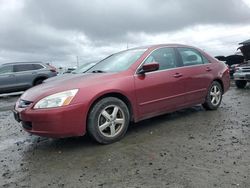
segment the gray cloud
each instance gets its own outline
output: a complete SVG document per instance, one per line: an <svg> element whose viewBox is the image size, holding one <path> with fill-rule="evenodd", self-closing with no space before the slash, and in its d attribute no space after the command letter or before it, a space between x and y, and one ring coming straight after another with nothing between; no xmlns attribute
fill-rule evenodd
<svg viewBox="0 0 250 188"><path fill-rule="evenodd" d="M67 0L63 1L59 0L45 0L41 1L28 1L25 11L31 19L32 19L36 22L48 24L59 29L69 29L81 31L93 39L117 38L122 37L129 32L139 32L154 33L170 31L184 28L191 25L202 24L225 24L246 23L250 23L250 14L249 7L245 6L242 1L230 0L211 0L207 1L193 0L140 0L135 1L131 0L104 0L92 0L88 1L76 0L75 1Z"/></svg>
<svg viewBox="0 0 250 188"><path fill-rule="evenodd" d="M135 1L129 0L88 0L44 0L40 1L28 0L1 0L0 5L0 62L13 61L33 60L52 61L58 64L75 62L78 55L83 62L99 59L109 54L126 48L127 41L131 47L149 43L182 42L201 46L202 48L213 49L210 44L218 44L216 50L222 52L229 52L224 46L234 43L239 40L247 38L235 27L250 28L245 26L250 25L250 8L241 0L209 0L205 1L195 0L139 0ZM218 28L219 26L220 30L216 30L215 35L224 31L228 38L224 39L214 38L210 38L210 41L203 38L207 35L214 35L205 28L214 29ZM208 26L197 32L197 26ZM201 32L203 37L198 38L193 34L197 35Z"/></svg>

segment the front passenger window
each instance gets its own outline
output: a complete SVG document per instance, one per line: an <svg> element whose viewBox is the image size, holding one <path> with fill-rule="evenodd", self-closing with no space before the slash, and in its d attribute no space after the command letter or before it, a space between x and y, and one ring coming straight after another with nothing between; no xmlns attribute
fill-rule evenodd
<svg viewBox="0 0 250 188"><path fill-rule="evenodd" d="M173 48L161 48L152 52L149 56L145 61L145 64L152 63L150 62L155 62L159 63L159 70L163 70L173 68L177 67L176 66L175 52Z"/></svg>

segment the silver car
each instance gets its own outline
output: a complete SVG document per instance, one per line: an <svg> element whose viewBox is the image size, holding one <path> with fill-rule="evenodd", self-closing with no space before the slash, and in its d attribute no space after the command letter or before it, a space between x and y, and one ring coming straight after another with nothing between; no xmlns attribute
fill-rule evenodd
<svg viewBox="0 0 250 188"><path fill-rule="evenodd" d="M247 84L247 82L250 82L250 61L248 62L247 62L243 64L242 64L236 68L236 72L234 73L234 77L235 83L238 88L245 88L245 87Z"/></svg>
<svg viewBox="0 0 250 188"><path fill-rule="evenodd" d="M6 93L19 91L23 91L33 86L40 84L46 79L57 75L56 69L53 67L44 63L40 62L18 62L14 63L9 63L0 65L0 94L2 93Z"/></svg>
<svg viewBox="0 0 250 188"><path fill-rule="evenodd" d="M247 84L247 82L250 82L250 39L240 43L238 44L243 45L239 47L239 48L242 53L244 57L244 63L243 63L238 66L237 67L235 72L233 76L234 76L235 83L238 88L245 88L245 87Z"/></svg>

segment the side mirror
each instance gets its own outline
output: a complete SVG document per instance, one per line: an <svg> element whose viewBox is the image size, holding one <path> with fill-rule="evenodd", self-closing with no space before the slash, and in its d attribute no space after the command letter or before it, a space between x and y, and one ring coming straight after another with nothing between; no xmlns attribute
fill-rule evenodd
<svg viewBox="0 0 250 188"><path fill-rule="evenodd" d="M140 69L138 73L141 74L145 74L143 73L155 71L159 69L159 63L155 62L151 62L153 63L144 64Z"/></svg>

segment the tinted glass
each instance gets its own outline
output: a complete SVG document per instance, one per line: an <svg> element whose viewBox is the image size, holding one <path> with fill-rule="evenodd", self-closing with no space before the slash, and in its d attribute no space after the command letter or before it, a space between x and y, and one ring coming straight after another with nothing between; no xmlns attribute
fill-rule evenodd
<svg viewBox="0 0 250 188"><path fill-rule="evenodd" d="M197 50L189 48L177 48L181 56L183 64L183 66L189 66L203 64L203 60L200 54Z"/></svg>
<svg viewBox="0 0 250 188"><path fill-rule="evenodd" d="M18 72L27 71L34 70L33 64L20 64L18 65L14 65L14 72Z"/></svg>
<svg viewBox="0 0 250 188"><path fill-rule="evenodd" d="M96 64L97 63L87 63L89 64L84 64L78 67L76 70L72 71L73 74L78 74L86 72L88 70Z"/></svg>
<svg viewBox="0 0 250 188"><path fill-rule="evenodd" d="M161 48L152 52L149 56L145 61L146 65L148 63L155 62L159 63L159 70L169 69L171 68L175 68L176 66L176 62L175 53L173 48Z"/></svg>
<svg viewBox="0 0 250 188"><path fill-rule="evenodd" d="M13 65L5 65L7 66L0 67L0 74L11 73L13 72Z"/></svg>
<svg viewBox="0 0 250 188"><path fill-rule="evenodd" d="M32 64L33 66L33 70L37 70L45 68L40 64Z"/></svg>
<svg viewBox="0 0 250 188"><path fill-rule="evenodd" d="M202 54L203 63L206 64L210 63L208 59L203 55Z"/></svg>
<svg viewBox="0 0 250 188"><path fill-rule="evenodd" d="M141 57L141 55L147 50L145 49L131 49L133 50L129 50L117 53L112 55L101 61L96 65L87 71L88 72L118 72L126 70L137 60Z"/></svg>

